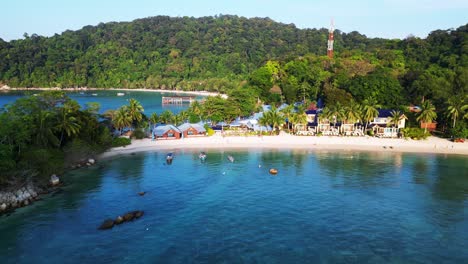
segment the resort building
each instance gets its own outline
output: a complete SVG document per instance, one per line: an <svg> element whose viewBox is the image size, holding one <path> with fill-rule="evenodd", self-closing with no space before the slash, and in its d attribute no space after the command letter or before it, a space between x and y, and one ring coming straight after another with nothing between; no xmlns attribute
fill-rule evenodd
<svg viewBox="0 0 468 264"><path fill-rule="evenodd" d="M177 127L180 132L182 133L182 137L189 137L206 136L206 130L202 125L198 124L185 123Z"/></svg>
<svg viewBox="0 0 468 264"><path fill-rule="evenodd" d="M172 125L161 125L154 128L152 133L154 139L180 139L182 135L182 132L176 127Z"/></svg>
<svg viewBox="0 0 468 264"><path fill-rule="evenodd" d="M374 120L369 124L373 125L376 125L384 127L388 126L392 117L392 110L381 109L377 111L379 112L378 117L374 118ZM405 128L405 122L407 118L404 114L401 114L399 121L396 127L397 128Z"/></svg>

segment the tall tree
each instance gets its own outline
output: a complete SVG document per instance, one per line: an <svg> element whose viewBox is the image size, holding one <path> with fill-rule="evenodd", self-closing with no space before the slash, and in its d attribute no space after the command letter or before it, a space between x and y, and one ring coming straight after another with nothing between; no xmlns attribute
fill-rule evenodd
<svg viewBox="0 0 468 264"><path fill-rule="evenodd" d="M122 133L123 128L130 127L132 124L132 118L129 114L129 112L127 108L127 106L123 106L119 108L115 114L112 120L114 127L116 127L119 131L121 135Z"/></svg>
<svg viewBox="0 0 468 264"><path fill-rule="evenodd" d="M449 98L448 103L446 114L453 122L452 128L453 127L454 128L456 124L456 122L459 118L460 116L464 117L464 112L463 107L466 106L464 97L457 96L455 97Z"/></svg>
<svg viewBox="0 0 468 264"><path fill-rule="evenodd" d="M129 104L127 108L126 109L128 112L129 117L131 118L133 126L137 126L140 121L141 123L141 121L143 117L142 113L144 112L144 109L142 105L135 99L131 98L129 101Z"/></svg>
<svg viewBox="0 0 468 264"><path fill-rule="evenodd" d="M368 126L368 125L374 118L378 117L379 111L378 113L378 109L382 107L377 103L376 99L372 97L368 97L370 98L365 99L362 104L362 115L363 119L366 123L365 128L366 131Z"/></svg>
<svg viewBox="0 0 468 264"><path fill-rule="evenodd" d="M436 110L434 106L431 102L430 100L426 100L422 102L421 106L421 110L416 118L418 122L425 123L425 133L427 130L427 124L432 122L433 121L437 118L437 113L434 111Z"/></svg>

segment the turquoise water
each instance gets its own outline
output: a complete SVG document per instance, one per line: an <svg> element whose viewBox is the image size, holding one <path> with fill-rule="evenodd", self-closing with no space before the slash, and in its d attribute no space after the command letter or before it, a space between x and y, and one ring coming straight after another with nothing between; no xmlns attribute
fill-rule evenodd
<svg viewBox="0 0 468 264"><path fill-rule="evenodd" d="M163 94L155 92L127 91L115 91L104 90L100 91L70 92L66 93L73 99L83 106L87 103L92 102L97 102L101 104L101 113L111 109L117 109L123 105L128 105L128 99L133 98L139 101L145 109L144 113L149 116L152 113L160 113L166 110L170 110L175 113L177 113L187 108L189 104L179 105L162 105L162 96L176 95L172 93L165 93ZM40 93L40 91L12 91L8 92L4 92L0 93L0 108L15 101L19 98L25 95L30 95ZM117 96L117 92L121 92L125 93L125 96ZM98 94L95 96L92 94Z"/></svg>
<svg viewBox="0 0 468 264"><path fill-rule="evenodd" d="M63 191L7 216L0 217L0 263L468 263L468 164L463 156L424 155L389 153L280 151L250 150L237 152L207 151L208 157L204 164L198 160L198 153L177 151L172 165L165 165L165 153L154 152L123 156L100 162L98 166L72 171L66 176ZM96 229L105 218L112 218L131 210L145 210L145 215L139 219L102 232ZM280 172L275 177L267 171L274 166ZM234 164L227 161L228 153L235 157ZM145 196L138 196L139 191L147 191Z"/></svg>

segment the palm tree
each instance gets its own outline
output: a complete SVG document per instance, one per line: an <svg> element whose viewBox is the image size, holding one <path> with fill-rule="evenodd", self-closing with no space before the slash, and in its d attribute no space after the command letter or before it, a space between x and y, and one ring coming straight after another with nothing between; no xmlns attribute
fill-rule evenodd
<svg viewBox="0 0 468 264"><path fill-rule="evenodd" d="M153 126L154 125L157 124L159 119L158 115L156 113L152 113L149 119L149 120Z"/></svg>
<svg viewBox="0 0 468 264"><path fill-rule="evenodd" d="M140 103L135 99L131 98L129 101L129 106L127 107L128 115L130 116L132 124L136 126L142 119L142 112L144 112L144 109Z"/></svg>
<svg viewBox="0 0 468 264"><path fill-rule="evenodd" d="M464 117L463 115L464 109L468 108L468 105L465 105L465 98L461 97L453 97L448 100L448 105L446 114L448 118L450 118L453 122L453 126L451 127L455 127L457 121L460 115Z"/></svg>
<svg viewBox="0 0 468 264"><path fill-rule="evenodd" d="M304 111L300 112L298 111L296 114L295 112L291 118L293 122L294 126L296 124L304 125L306 128L307 124L307 116L305 112Z"/></svg>
<svg viewBox="0 0 468 264"><path fill-rule="evenodd" d="M376 116L377 118L379 113L377 109L382 107L377 103L377 101L374 97L369 97L363 101L362 110L363 121L366 121L365 130L367 130L367 125L371 122Z"/></svg>
<svg viewBox="0 0 468 264"><path fill-rule="evenodd" d="M403 115L401 111L397 110L398 111L392 110L391 112L391 116L389 120L389 124L393 126L393 127L397 127L400 121L401 120L405 118L406 117L402 117Z"/></svg>
<svg viewBox="0 0 468 264"><path fill-rule="evenodd" d="M267 113L269 112L264 112L262 116L258 119L258 122L260 126L265 126L265 127L269 125L270 124L269 115Z"/></svg>
<svg viewBox="0 0 468 264"><path fill-rule="evenodd" d="M435 108L430 101L431 100L426 100L422 102L421 109L417 118L415 119L420 122L425 123L425 132L427 132L427 124L430 123L437 118L437 113L435 112Z"/></svg>
<svg viewBox="0 0 468 264"><path fill-rule="evenodd" d="M355 102L352 102L350 105L345 107L344 110L345 114L345 118L346 122L352 123L354 124L360 120L361 118L362 113L361 110L361 105Z"/></svg>
<svg viewBox="0 0 468 264"><path fill-rule="evenodd" d="M333 105L328 108L327 114L329 118L333 118L334 122L334 127L336 127L336 123L343 120L345 118L345 114L343 106L338 102L335 102L337 103Z"/></svg>
<svg viewBox="0 0 468 264"><path fill-rule="evenodd" d="M119 131L121 135L122 133L122 129L126 127L128 127L132 125L132 119L127 109L127 106L121 106L123 107L119 108L113 117L112 121L115 128L116 127Z"/></svg>
<svg viewBox="0 0 468 264"><path fill-rule="evenodd" d="M81 126L78 122L77 118L72 115L72 111L73 110L69 109L65 104L60 110L58 117L58 122L55 128L56 130L60 131L60 145L62 145L64 134L65 132L69 138L70 136L75 135L79 132Z"/></svg>
<svg viewBox="0 0 468 264"><path fill-rule="evenodd" d="M274 130L275 128L278 133L280 129L280 126L284 124L285 123L285 119L283 115L274 107L272 107L270 111L266 112L269 113L269 119Z"/></svg>
<svg viewBox="0 0 468 264"><path fill-rule="evenodd" d="M177 126L184 122L184 117L179 113L180 114L172 115L171 123L172 123L176 126Z"/></svg>
<svg viewBox="0 0 468 264"><path fill-rule="evenodd" d="M57 147L60 146L59 139L54 135L53 130L52 120L54 120L54 113L49 111L40 110L34 115L38 118L35 121L37 128L35 132L36 138L36 144L45 147L47 147L49 144Z"/></svg>
<svg viewBox="0 0 468 264"><path fill-rule="evenodd" d="M199 101L194 101L190 106L188 111L199 117L200 121L202 121L202 106Z"/></svg>
<svg viewBox="0 0 468 264"><path fill-rule="evenodd" d="M184 110L178 113L178 116L180 116L180 119L182 123L187 122L189 118L189 115L188 111Z"/></svg>
<svg viewBox="0 0 468 264"><path fill-rule="evenodd" d="M166 110L164 111L163 111L159 117L160 121L165 124L168 124L172 119L173 114L170 110Z"/></svg>
<svg viewBox="0 0 468 264"><path fill-rule="evenodd" d="M294 106L295 105L291 104L281 110L280 111L288 121L288 129L290 129L291 128L290 123L292 123L291 120L290 120L294 113Z"/></svg>

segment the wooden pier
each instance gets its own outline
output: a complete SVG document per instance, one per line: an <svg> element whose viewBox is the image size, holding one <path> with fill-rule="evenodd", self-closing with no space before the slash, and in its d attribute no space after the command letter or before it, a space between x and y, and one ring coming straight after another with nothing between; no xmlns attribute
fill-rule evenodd
<svg viewBox="0 0 468 264"><path fill-rule="evenodd" d="M192 96L168 96L170 97L163 96L162 99L162 103L163 105L168 104L178 104L191 103L195 101L196 99L196 97Z"/></svg>

